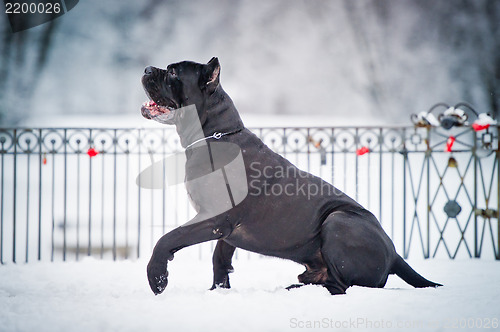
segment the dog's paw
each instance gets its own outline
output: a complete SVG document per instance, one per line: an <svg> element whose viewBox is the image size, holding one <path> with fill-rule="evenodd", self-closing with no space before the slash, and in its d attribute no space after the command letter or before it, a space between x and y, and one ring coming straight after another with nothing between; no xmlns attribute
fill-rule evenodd
<svg viewBox="0 0 500 332"><path fill-rule="evenodd" d="M167 286L168 282L168 272L166 266L154 265L150 263L148 266L147 272L149 284L151 289L155 295L159 295L164 291Z"/></svg>
<svg viewBox="0 0 500 332"><path fill-rule="evenodd" d="M229 284L230 283L214 283L209 290L222 289L229 289L231 288Z"/></svg>
<svg viewBox="0 0 500 332"><path fill-rule="evenodd" d="M230 289L229 277L226 275L225 277L214 282L209 290L213 290L219 288Z"/></svg>

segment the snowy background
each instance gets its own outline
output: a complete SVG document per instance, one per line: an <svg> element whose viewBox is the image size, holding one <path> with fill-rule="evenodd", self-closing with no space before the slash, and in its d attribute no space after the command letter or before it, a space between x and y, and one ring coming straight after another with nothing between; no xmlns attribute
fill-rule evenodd
<svg viewBox="0 0 500 332"><path fill-rule="evenodd" d="M86 0L80 2L73 10L52 22L20 33L12 34L5 15L0 16L0 124L14 124L32 117L32 123L44 122L50 116L67 118L71 115L86 115L86 126L98 122L88 115L110 114L120 123L124 115L130 115L139 122L138 110L145 97L138 81L146 65L162 66L187 59L205 63L213 56L218 56L222 66L222 83L242 114L322 115L324 125L334 125L346 118L350 119L350 125L371 123L371 118L381 119L385 124L400 123L407 124L411 113L424 111L437 102L456 103L463 100L473 104L481 112L496 112L500 103L500 57L496 51L500 48L500 2L493 0L464 0L460 1L434 0L399 0L377 1L321 0L312 2L299 0L245 1L222 0L216 1L106 0Z"/></svg>

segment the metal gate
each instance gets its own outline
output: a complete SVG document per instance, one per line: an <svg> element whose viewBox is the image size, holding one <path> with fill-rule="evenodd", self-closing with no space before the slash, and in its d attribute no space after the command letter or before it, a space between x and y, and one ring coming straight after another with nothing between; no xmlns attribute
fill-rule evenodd
<svg viewBox="0 0 500 332"><path fill-rule="evenodd" d="M136 185L137 175L154 162L162 160L170 154L182 151L177 134L171 128L151 129L84 128L0 128L0 259L1 263L40 260L78 260L85 256L112 259L136 258L149 255L155 242L162 234L186 222L193 214L182 188L165 186L159 189L144 189ZM446 130L442 128L394 127L278 128L255 128L251 129L271 148L284 156L299 167L323 178L361 203L375 214L404 257L485 257L500 259L500 243L498 214L500 203L498 128L493 127L477 132L466 126ZM212 255L213 243L206 243L196 249L200 257Z"/></svg>

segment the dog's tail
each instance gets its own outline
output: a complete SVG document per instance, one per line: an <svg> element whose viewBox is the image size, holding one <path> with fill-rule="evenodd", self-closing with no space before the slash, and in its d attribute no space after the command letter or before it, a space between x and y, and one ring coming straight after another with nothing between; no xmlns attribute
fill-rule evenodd
<svg viewBox="0 0 500 332"><path fill-rule="evenodd" d="M407 283L417 288L432 287L437 287L442 286L442 284L436 283L428 280L423 277L410 267L404 260L401 256L397 255L392 267L391 272L392 273L397 275Z"/></svg>

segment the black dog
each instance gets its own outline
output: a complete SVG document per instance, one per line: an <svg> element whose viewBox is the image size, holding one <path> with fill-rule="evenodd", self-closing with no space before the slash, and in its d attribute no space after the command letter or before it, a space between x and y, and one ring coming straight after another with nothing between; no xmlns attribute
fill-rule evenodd
<svg viewBox="0 0 500 332"><path fill-rule="evenodd" d="M169 65L166 70L153 67L146 67L142 83L150 100L142 106L141 112L144 117L175 125L183 146L186 150L186 179L198 178L207 172L201 157L213 144L222 142L235 144L241 151L249 190L242 202L234 202L231 197L232 208L214 215L206 214L164 235L155 246L147 271L150 287L155 294L160 294L167 286L167 261L172 260L175 252L187 246L212 240L218 240L213 256L214 277L212 287L230 288L228 274L233 270L231 262L235 247L266 255L289 259L305 266L306 271L297 277L301 284L322 284L333 294L343 294L348 287L355 285L374 287L384 287L389 274L396 274L414 287L436 287L441 285L425 279L411 268L396 252L393 244L374 215L336 188L319 178L298 169L286 159L275 153L244 126L232 101L219 84L220 65L216 57L205 64L182 62ZM187 184L188 194L200 216L209 208L204 195L211 186L200 181ZM187 118L180 110L187 106L195 107L197 122ZM205 145L204 152L197 153L196 145ZM224 173L228 190L230 181ZM214 166L211 159L212 171L222 166Z"/></svg>

